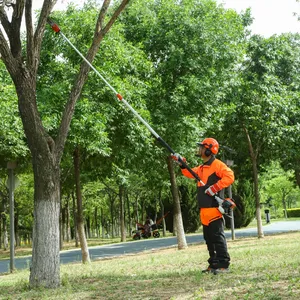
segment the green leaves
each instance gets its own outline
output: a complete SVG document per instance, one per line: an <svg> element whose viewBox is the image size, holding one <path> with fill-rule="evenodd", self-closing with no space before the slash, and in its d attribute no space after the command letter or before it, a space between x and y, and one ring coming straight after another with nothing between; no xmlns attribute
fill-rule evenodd
<svg viewBox="0 0 300 300"><path fill-rule="evenodd" d="M19 159L28 155L29 153L26 143L25 135L24 135L22 122L18 111L18 103L15 88L8 78L7 72L4 68L4 64L0 62L0 73L4 79L0 84L0 104L1 108L0 113L0 156L6 161L12 160Z"/></svg>

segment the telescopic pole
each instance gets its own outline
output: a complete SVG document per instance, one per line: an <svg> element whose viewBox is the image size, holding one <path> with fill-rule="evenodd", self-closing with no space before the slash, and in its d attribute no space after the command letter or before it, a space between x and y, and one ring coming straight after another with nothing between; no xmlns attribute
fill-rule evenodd
<svg viewBox="0 0 300 300"><path fill-rule="evenodd" d="M174 155L176 152L162 139L148 123L144 120L128 102L123 98L121 94L116 91L109 83L95 68L80 52L72 43L63 33L59 27L54 21L49 18L48 17L48 22L51 27L56 33L61 35L64 39L79 55L89 66L103 81L113 92L119 100L123 102L130 111L143 123L152 134L170 153ZM194 171L179 157L178 160L193 176L193 177L203 185L205 185Z"/></svg>

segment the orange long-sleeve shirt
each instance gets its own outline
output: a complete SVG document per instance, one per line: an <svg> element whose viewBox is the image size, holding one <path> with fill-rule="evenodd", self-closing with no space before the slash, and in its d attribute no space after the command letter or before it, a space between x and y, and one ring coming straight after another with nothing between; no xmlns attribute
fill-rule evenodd
<svg viewBox="0 0 300 300"><path fill-rule="evenodd" d="M212 157L209 161L199 166L192 168L192 169L199 177L203 183L207 186L214 185L212 184L218 183L218 186L222 189L227 187L234 182L234 174L232 170L224 163L218 159ZM222 217L222 215L217 207L213 207L205 208L201 207L200 210L200 218L203 225L207 225L211 222ZM182 169L182 174L189 178L194 178L192 174L186 169ZM202 182L197 182L198 187L203 186Z"/></svg>

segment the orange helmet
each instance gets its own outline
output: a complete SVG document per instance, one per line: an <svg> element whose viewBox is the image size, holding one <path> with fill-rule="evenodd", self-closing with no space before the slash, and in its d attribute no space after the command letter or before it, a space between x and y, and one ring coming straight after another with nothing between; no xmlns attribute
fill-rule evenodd
<svg viewBox="0 0 300 300"><path fill-rule="evenodd" d="M217 154L219 149L219 145L217 141L213 138L205 138L202 142L198 143L196 143L200 146L202 146L211 151L211 153L215 155Z"/></svg>

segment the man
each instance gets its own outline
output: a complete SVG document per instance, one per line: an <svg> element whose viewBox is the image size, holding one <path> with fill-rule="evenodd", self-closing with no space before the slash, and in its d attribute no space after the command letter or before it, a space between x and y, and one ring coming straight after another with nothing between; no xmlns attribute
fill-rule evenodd
<svg viewBox="0 0 300 300"><path fill-rule="evenodd" d="M150 237L151 235L151 227L154 223L152 219L151 219L149 215L148 216L147 214L146 219L144 226L145 234L146 237Z"/></svg>
<svg viewBox="0 0 300 300"><path fill-rule="evenodd" d="M192 168L193 172L194 171L202 181L198 181L197 196L200 213L200 219L203 226L203 233L209 254L209 258L208 260L209 266L201 272L206 273L211 273L215 274L229 272L230 258L227 249L227 245L224 230L223 216L219 209L219 205L214 197L218 192L232 184L234 181L234 176L233 171L229 168L221 161L214 156L218 153L219 147L218 142L212 138L205 138L201 143L197 143L199 150L197 156L201 157L203 161L202 165ZM179 162L181 169L183 175L189 178L194 178L194 176ZM171 157L178 161L179 156L183 162L185 159L176 154Z"/></svg>

